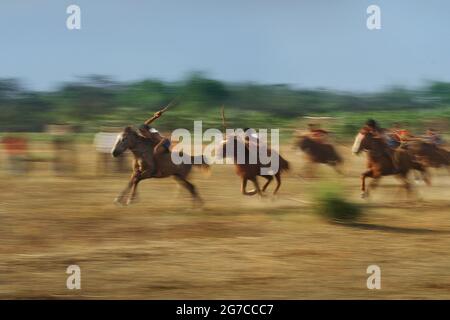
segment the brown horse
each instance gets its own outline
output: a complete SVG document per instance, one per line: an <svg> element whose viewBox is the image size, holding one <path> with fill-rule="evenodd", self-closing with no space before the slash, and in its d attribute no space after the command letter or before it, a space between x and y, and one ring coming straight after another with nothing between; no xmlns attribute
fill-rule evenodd
<svg viewBox="0 0 450 320"><path fill-rule="evenodd" d="M319 142L313 139L307 135L299 135L295 143L295 145L299 148L306 154L308 158L311 163L318 163L330 165L333 168L340 174L342 174L340 167L343 163L343 159L336 150L333 145Z"/></svg>
<svg viewBox="0 0 450 320"><path fill-rule="evenodd" d="M412 155L420 162L426 166L435 168L446 167L450 170L450 152L447 150L434 144L430 143L420 140L409 141L405 149Z"/></svg>
<svg viewBox="0 0 450 320"><path fill-rule="evenodd" d="M223 141L219 150L219 156L224 157L229 151L233 156L233 163L234 163L237 175L241 177L242 181L241 186L241 191L243 195L249 195L249 196L257 194L261 196L263 191L264 193L275 176L277 184L273 192L274 196L277 193L281 185L281 173L289 169L289 163L284 158L268 148L267 149L268 158L273 153L274 157L278 157L278 170L275 172L262 173L261 168L270 168L272 164L271 160L268 164L262 164L261 160L257 154L255 163L251 163L250 158L250 151L249 144L244 142L239 136L230 136ZM261 176L267 180L262 189L261 189L257 180L257 176ZM246 188L248 180L252 181L256 188L248 192ZM238 161L238 154L239 150L244 150L245 161ZM258 147L253 150L257 151Z"/></svg>
<svg viewBox="0 0 450 320"><path fill-rule="evenodd" d="M368 170L362 173L361 178L361 195L363 198L369 195L366 189L365 180L369 176L374 179L369 187L374 188L379 184L379 179L383 176L394 175L400 179L403 183L404 187L409 194L411 191L411 185L407 176L411 170L417 170L421 172L424 181L428 184L430 184L427 171L425 167L414 159L406 150L398 149L391 149L387 144L384 138L374 131L363 127L356 137L352 149L353 153L358 154L363 150L368 152L368 160L367 164Z"/></svg>
<svg viewBox="0 0 450 320"><path fill-rule="evenodd" d="M138 183L144 179L155 178L163 178L172 176L191 193L194 203L201 204L202 201L196 190L195 186L186 179L193 166L199 166L207 169L209 165L204 163L202 155L202 161L194 161L196 157L191 155L191 164L184 163L180 164L174 164L171 159L171 153L168 151L164 152L156 157L155 161L159 169L160 174L154 177L154 169L152 166L152 161L154 146L151 140L141 136L131 127L126 127L118 137L115 145L112 150L112 154L115 158L127 150L131 151L134 157L133 166L133 172L130 180L128 184L114 201L119 204L130 204L136 197L136 191ZM197 165L193 163L202 163ZM128 194L127 200L125 200Z"/></svg>

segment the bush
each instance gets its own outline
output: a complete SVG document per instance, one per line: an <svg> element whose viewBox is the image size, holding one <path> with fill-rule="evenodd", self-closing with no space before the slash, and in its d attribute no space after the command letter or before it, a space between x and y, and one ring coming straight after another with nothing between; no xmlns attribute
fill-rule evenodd
<svg viewBox="0 0 450 320"><path fill-rule="evenodd" d="M347 201L343 196L341 192L335 187L323 186L317 190L316 195L316 212L321 216L329 220L336 222L353 222L361 216L362 212L361 208L357 205Z"/></svg>

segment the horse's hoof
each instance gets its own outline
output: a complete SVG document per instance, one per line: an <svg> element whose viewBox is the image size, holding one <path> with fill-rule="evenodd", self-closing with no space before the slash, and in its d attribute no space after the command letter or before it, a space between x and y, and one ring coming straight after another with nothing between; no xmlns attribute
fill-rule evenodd
<svg viewBox="0 0 450 320"><path fill-rule="evenodd" d="M196 199L194 202L193 206L195 207L193 208L202 208L204 205L204 201L201 199Z"/></svg>
<svg viewBox="0 0 450 320"><path fill-rule="evenodd" d="M114 199L114 204L119 205L117 206L122 206L124 205L121 198L118 197Z"/></svg>
<svg viewBox="0 0 450 320"><path fill-rule="evenodd" d="M137 202L137 199L133 198L129 199L128 199L126 203L127 206L133 204Z"/></svg>
<svg viewBox="0 0 450 320"><path fill-rule="evenodd" d="M361 198L363 199L367 198L368 195L367 192L361 192Z"/></svg>

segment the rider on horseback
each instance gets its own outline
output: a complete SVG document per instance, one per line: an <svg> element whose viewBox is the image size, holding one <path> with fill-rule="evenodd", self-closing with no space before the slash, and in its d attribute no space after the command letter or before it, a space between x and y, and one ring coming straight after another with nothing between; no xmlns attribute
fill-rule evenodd
<svg viewBox="0 0 450 320"><path fill-rule="evenodd" d="M437 131L431 128L430 128L428 129L427 129L426 133L423 137L424 140L429 143L436 147L441 145L445 143L444 142L442 138Z"/></svg>
<svg viewBox="0 0 450 320"><path fill-rule="evenodd" d="M138 128L141 135L145 138L150 140L155 146L153 150L153 171L152 175L156 177L161 176L161 172L158 164L158 157L162 154L166 152L170 152L170 147L171 143L170 140L161 135L158 130L157 130L149 125L162 115L162 111L157 111L152 117L148 119Z"/></svg>
<svg viewBox="0 0 450 320"><path fill-rule="evenodd" d="M394 166L395 169L398 169L398 159L396 159L394 149L391 147L389 142L391 138L387 135L386 130L386 129L381 128L377 122L373 119L368 119L365 124L367 129L372 133L374 134L383 140L390 148L386 149L385 154L390 161L391 161ZM390 150L391 152L388 151Z"/></svg>
<svg viewBox="0 0 450 320"><path fill-rule="evenodd" d="M317 124L310 123L309 125L308 123L309 135L310 137L317 142L321 143L325 143L327 138L329 134L329 132L325 130L320 128Z"/></svg>
<svg viewBox="0 0 450 320"><path fill-rule="evenodd" d="M396 122L391 130L391 136L395 141L397 145L394 147L398 146L401 148L406 149L408 146L408 142L415 139L415 138L410 132L410 131L401 127L400 123Z"/></svg>

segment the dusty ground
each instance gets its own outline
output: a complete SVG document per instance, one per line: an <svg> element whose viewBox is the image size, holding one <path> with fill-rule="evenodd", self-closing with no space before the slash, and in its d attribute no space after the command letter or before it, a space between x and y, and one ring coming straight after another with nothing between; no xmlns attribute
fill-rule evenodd
<svg viewBox="0 0 450 320"><path fill-rule="evenodd" d="M347 148L341 150L349 161L344 179L327 168L321 168L316 179L303 179L296 176L302 171L302 158L287 148L284 153L292 164L292 171L285 175L279 197L263 199L243 197L239 193L239 181L231 167L214 166L209 177L195 171L192 177L206 203L203 209L193 209L184 191L178 189L172 179L145 181L140 185L140 202L130 207L116 207L112 201L127 179L127 175L96 177L92 157L84 157L79 161L82 168L76 177L55 177L44 164L38 166L34 173L26 177L12 177L2 172L0 190L0 298L122 298L167 299L171 298L212 299L229 298L240 299L385 298L450 298L450 202L449 175L444 171L434 171L433 187L417 186L421 200L408 200L397 188L397 180L386 177L364 207L365 214L361 223L349 226L328 223L314 213L313 190L321 180L341 184L349 200L359 203L358 176L364 165L364 157L351 157ZM380 265L382 273L382 290L366 289L366 267L372 264ZM71 291L66 288L66 267L74 263L81 267L81 291Z"/></svg>

